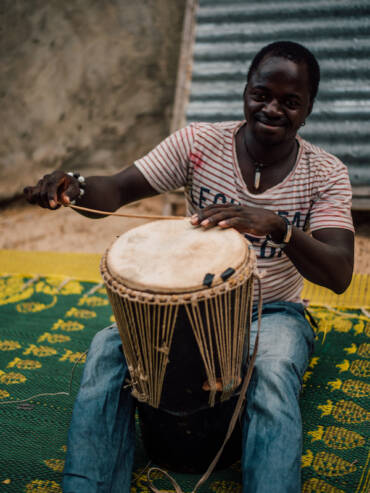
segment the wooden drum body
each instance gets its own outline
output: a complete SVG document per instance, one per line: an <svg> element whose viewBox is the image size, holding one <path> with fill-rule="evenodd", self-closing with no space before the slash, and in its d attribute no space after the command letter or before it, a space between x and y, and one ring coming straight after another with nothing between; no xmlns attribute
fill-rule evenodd
<svg viewBox="0 0 370 493"><path fill-rule="evenodd" d="M214 228L206 231L192 226L188 220L170 220L153 222L133 229L119 237L102 257L101 270L121 337L124 352L131 378L132 394L141 404L139 408L145 427L145 420L162 419L166 412L179 415L214 406L218 407L233 396L239 387L242 378L243 354L249 354L249 336L252 307L253 274L256 264L254 253L246 239L235 230ZM156 416L155 409L147 409L145 405L160 409ZM227 411L226 423L231 418Z"/></svg>

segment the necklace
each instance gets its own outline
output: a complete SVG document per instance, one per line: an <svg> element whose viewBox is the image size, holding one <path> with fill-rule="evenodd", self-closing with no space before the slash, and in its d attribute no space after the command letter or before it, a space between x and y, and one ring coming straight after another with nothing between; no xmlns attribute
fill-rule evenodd
<svg viewBox="0 0 370 493"><path fill-rule="evenodd" d="M254 167L254 180L253 185L255 190L258 190L260 186L261 176L262 169L266 166L268 167L274 165L279 162L283 161L290 157L295 146L294 144L287 154L286 156L277 160L267 164L257 161L252 155L248 148L246 140L245 132L243 132L243 140L246 152L252 160L252 163Z"/></svg>

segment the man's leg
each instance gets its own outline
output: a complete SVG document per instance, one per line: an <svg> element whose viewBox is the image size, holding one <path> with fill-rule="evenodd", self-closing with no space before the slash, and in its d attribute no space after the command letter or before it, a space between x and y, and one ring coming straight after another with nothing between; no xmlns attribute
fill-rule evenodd
<svg viewBox="0 0 370 493"><path fill-rule="evenodd" d="M243 424L243 455L242 460L243 482L243 493L297 493L301 492L300 479L302 444L302 428L299 404L299 394L303 377L313 348L314 334L311 327L304 317L303 309L299 304L279 302L264 305L258 354L248 393ZM252 342L256 334L257 323L255 319L252 325Z"/></svg>
<svg viewBox="0 0 370 493"><path fill-rule="evenodd" d="M127 367L122 351L121 340L116 326L111 326L96 334L89 350L79 392L75 402L68 438L68 444L63 483L63 493L129 493L130 487L135 441L134 403L129 390L123 390L125 380L128 375Z"/></svg>

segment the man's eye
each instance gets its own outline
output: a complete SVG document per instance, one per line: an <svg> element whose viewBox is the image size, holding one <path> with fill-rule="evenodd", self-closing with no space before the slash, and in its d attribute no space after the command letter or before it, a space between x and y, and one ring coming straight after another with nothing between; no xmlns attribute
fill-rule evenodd
<svg viewBox="0 0 370 493"><path fill-rule="evenodd" d="M253 93L253 98L257 101L261 102L262 101L266 101L267 97L265 94L261 93L255 93L254 95Z"/></svg>
<svg viewBox="0 0 370 493"><path fill-rule="evenodd" d="M295 100L293 100L289 99L285 101L286 106L290 109L297 109L299 106L299 102Z"/></svg>

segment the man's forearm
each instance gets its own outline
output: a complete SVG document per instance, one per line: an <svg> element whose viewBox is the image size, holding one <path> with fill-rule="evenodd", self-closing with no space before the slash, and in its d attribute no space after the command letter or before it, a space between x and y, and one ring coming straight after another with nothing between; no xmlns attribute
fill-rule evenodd
<svg viewBox="0 0 370 493"><path fill-rule="evenodd" d="M110 212L114 212L122 206L129 203L157 194L157 193L149 184L138 170L132 166L112 176L92 176L85 179L86 183L84 195L79 199L77 205L93 209ZM105 216L77 210L81 214L91 218L100 218Z"/></svg>
<svg viewBox="0 0 370 493"><path fill-rule="evenodd" d="M304 278L312 282L328 288L339 294L343 292L348 286L351 280L353 271L353 235L351 231L347 230L341 230L334 228L315 233L316 237L312 237L297 228L293 228L292 238L284 251Z"/></svg>

